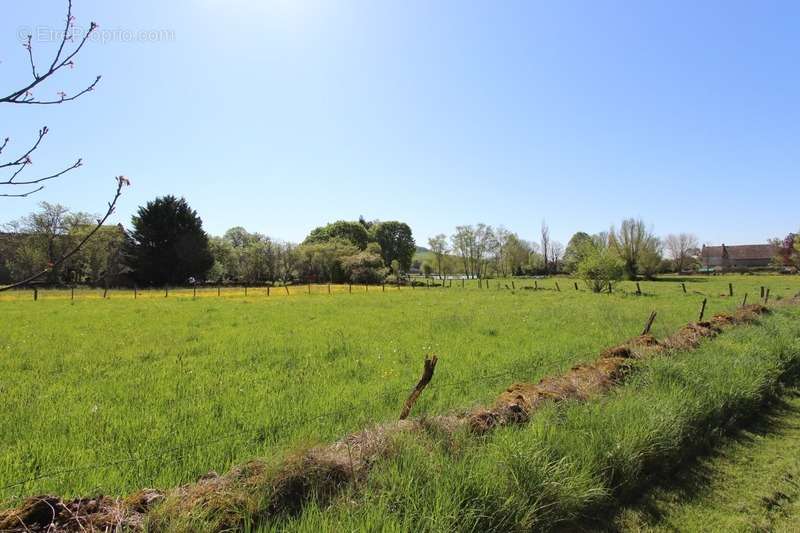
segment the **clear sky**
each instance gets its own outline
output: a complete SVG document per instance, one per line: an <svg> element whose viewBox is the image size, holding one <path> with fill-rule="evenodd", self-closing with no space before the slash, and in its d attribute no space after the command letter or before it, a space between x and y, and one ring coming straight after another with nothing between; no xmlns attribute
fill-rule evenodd
<svg viewBox="0 0 800 533"><path fill-rule="evenodd" d="M79 211L102 212L113 187L113 175L128 174L134 185L124 195L115 221L127 223L137 206L161 194L183 195L200 214L209 233L218 234L235 225L295 242L326 221L364 217L407 220L421 245L432 235L468 223L501 224L527 238L535 238L542 218L548 221L553 237L565 243L575 231L598 232L628 216L642 217L659 235L689 230L708 243L759 242L800 229L800 2L748 1L468 1L140 0L134 1L74 0L78 25L97 21L107 42L90 42L71 71L37 93L42 96L74 91L100 73L105 77L95 92L74 103L54 107L0 107L0 136L13 138L8 154L30 142L42 124L53 132L34 158L34 170L45 173L83 156L86 165L28 200L0 200L0 223L30 212L38 201L59 202ZM0 89L4 94L29 79L26 53L18 39L33 27L35 55L44 59L53 48L41 28L61 28L66 0L3 1L0 11ZM130 39L132 32L165 30L162 38Z"/></svg>

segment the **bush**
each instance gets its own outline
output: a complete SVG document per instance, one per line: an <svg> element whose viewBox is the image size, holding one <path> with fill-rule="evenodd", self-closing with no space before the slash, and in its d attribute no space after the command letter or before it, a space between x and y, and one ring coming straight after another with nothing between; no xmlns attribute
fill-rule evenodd
<svg viewBox="0 0 800 533"><path fill-rule="evenodd" d="M355 255L349 257L343 258L342 263L343 268L347 272L352 283L365 284L374 284L383 282L387 274L387 270L384 266L383 261L380 255L368 249Z"/></svg>
<svg viewBox="0 0 800 533"><path fill-rule="evenodd" d="M624 264L619 258L615 256L607 249L599 249L593 246L587 248L584 256L578 265L577 274L593 292L601 292L610 288L624 277Z"/></svg>

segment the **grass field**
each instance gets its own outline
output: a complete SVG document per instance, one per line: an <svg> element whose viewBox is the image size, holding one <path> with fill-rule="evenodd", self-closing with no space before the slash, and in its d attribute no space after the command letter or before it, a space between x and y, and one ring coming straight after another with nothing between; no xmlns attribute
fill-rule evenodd
<svg viewBox="0 0 800 533"><path fill-rule="evenodd" d="M561 293L553 290L554 280L539 281L541 291L478 289L475 282L463 289L371 289L348 294L348 287L335 287L329 297L326 287L295 287L289 296L274 289L271 295L228 288L219 298L215 289L203 290L195 301L191 291L146 292L134 300L130 292L111 292L111 299L101 300L99 291L79 291L71 302L69 292L41 291L35 303L27 292L4 295L0 306L0 428L0 501L32 494L124 494L145 486L165 488L188 482L209 471L222 471L251 457L272 457L287 448L329 441L374 422L395 418L407 393L418 378L424 354L435 353L441 358L435 378L415 408L416 413L438 413L489 402L509 383L560 373L574 364L594 359L600 350L638 334L651 310L659 312L653 332L660 337L696 318L703 297L709 299L708 314L735 308L746 291L751 302L757 301L760 285L769 287L774 300L800 291L797 277L735 276L687 279L688 294L684 294L678 280L641 283L645 296L633 296L630 283L611 295L575 291L570 280L560 279ZM729 283L734 283L735 298L727 297Z"/></svg>
<svg viewBox="0 0 800 533"><path fill-rule="evenodd" d="M787 392L786 397L761 417L734 434L719 448L695 463L689 465L675 477L649 493L634 505L623 509L608 529L618 531L759 531L790 532L797 531L800 520L800 391L796 390Z"/></svg>
<svg viewBox="0 0 800 533"><path fill-rule="evenodd" d="M611 512L675 473L688 458L719 443L744 420L759 417L766 403L779 397L785 380L795 381L800 365L800 310L793 308L779 311L756 326L737 327L694 351L641 361L632 379L605 397L585 403L568 402L545 407L526 425L501 429L480 440L461 435L448 442L434 435L416 436L403 441L398 455L377 465L365 485L353 488L330 504L311 503L296 517L260 525L263 531L596 531L604 526L592 520ZM779 475L787 468L796 470L796 458L774 449L753 458L782 463L752 466L725 487L750 501L749 510L766 505L779 517L775 503L789 510L796 498L796 483ZM714 521L735 507L743 514L746 510L730 505L717 507L717 513L695 506L686 515L679 510L644 525L670 531L775 530L758 528L768 524L797 525L789 520L769 522L764 512L750 516L752 528L742 528L743 518ZM762 470L776 474L768 479L746 479ZM623 530L639 530L629 515ZM195 524L172 522L181 530L191 530ZM720 494L710 502L719 505L726 497ZM794 446L784 450L791 455Z"/></svg>

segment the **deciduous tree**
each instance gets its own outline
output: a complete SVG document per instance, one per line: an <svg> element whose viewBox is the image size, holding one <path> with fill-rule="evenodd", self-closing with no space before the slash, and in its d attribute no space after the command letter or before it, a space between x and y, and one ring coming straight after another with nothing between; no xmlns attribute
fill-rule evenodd
<svg viewBox="0 0 800 533"><path fill-rule="evenodd" d="M431 251L434 255L437 267L437 271L440 277L444 277L444 264L445 258L449 250L447 240L447 236L444 234L439 234L434 237L429 238L428 243Z"/></svg>
<svg viewBox="0 0 800 533"><path fill-rule="evenodd" d="M699 241L695 235L688 233L682 233L678 234L671 234L667 236L664 242L666 250L673 262L676 271L680 273L690 265L693 252L699 248Z"/></svg>
<svg viewBox="0 0 800 533"><path fill-rule="evenodd" d="M550 269L551 254L550 241L550 232L545 220L542 220L540 231L540 237L541 253L543 257L544 267L546 273L549 273Z"/></svg>
<svg viewBox="0 0 800 533"><path fill-rule="evenodd" d="M405 223L397 221L381 221L371 226L370 233L375 242L379 244L381 248L382 257L385 264L389 265L398 260L401 270L408 271L411 266L412 259L416 249L416 245L411 228Z"/></svg>
<svg viewBox="0 0 800 533"><path fill-rule="evenodd" d="M565 270L571 273L576 271L578 264L582 261L585 248L587 244L591 244L593 242L593 238L588 234L584 232L576 232L571 238L567 245L564 255L563 261Z"/></svg>
<svg viewBox="0 0 800 533"><path fill-rule="evenodd" d="M630 218L623 221L618 231L612 228L609 234L609 242L612 248L623 262L626 276L630 279L635 279L639 271L639 263L644 253L652 252L657 243L656 238L641 219Z"/></svg>
<svg viewBox="0 0 800 533"><path fill-rule="evenodd" d="M359 222L345 221L341 220L313 229L304 242L307 243L315 243L328 241L332 239L343 239L357 246L362 250L366 249L367 245L371 240L369 232L365 226Z"/></svg>

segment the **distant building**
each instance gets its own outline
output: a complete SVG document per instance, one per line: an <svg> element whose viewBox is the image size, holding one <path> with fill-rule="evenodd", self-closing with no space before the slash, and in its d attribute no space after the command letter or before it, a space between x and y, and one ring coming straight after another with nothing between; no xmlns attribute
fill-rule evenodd
<svg viewBox="0 0 800 533"><path fill-rule="evenodd" d="M719 246L703 246L700 257L704 269L718 269L725 270L732 269L743 270L757 268L763 268L771 266L777 251L773 245L769 244L727 246L723 244Z"/></svg>

